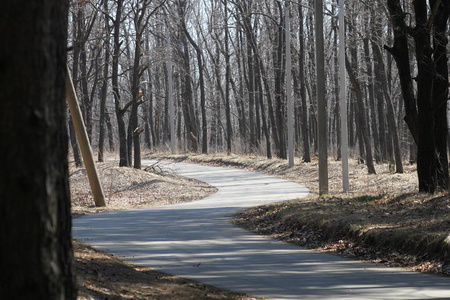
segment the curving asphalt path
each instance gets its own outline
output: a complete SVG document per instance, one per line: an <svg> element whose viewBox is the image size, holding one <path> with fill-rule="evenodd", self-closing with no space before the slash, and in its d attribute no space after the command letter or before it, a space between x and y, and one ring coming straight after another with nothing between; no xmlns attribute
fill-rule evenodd
<svg viewBox="0 0 450 300"><path fill-rule="evenodd" d="M271 176L241 170L180 163L164 163L164 168L168 168L181 175L203 181L218 188L218 192L200 201L176 205L90 215L73 220L73 236L98 248L122 257L129 262L200 281L220 287L274 299L450 299L450 278L446 278L387 268L383 268L326 254L318 253L251 233L232 225L229 221L234 213L246 207L303 197L309 193L308 189L300 185ZM155 162L143 160L143 165Z"/></svg>

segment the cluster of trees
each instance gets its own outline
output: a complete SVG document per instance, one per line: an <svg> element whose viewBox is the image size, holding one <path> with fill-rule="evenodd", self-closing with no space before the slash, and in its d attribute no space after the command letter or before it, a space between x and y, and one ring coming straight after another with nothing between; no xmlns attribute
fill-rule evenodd
<svg viewBox="0 0 450 300"><path fill-rule="evenodd" d="M71 5L69 34L73 49L70 53L70 62L91 142L98 151L98 158L102 161L106 140L109 150L120 149L120 166L140 167L140 146L155 149L168 149L172 134L177 142L178 151L213 151L253 153L287 158L286 57L285 13L290 13L291 29L292 81L294 88L295 142L296 154L307 162L318 152L317 133L317 110L315 66L314 0L290 1L260 1L226 0L208 1L164 0L154 1L144 0L122 1L85 0L76 2ZM392 45L395 33L386 1L350 1L346 6L346 69L349 81L348 98L348 126L349 144L353 154L367 164L369 172L374 173L374 162L390 162L397 172L403 172L402 159L416 160L415 142L402 118L405 114L400 85L400 77L395 67L393 56L383 49L384 45ZM338 68L338 6L334 3L325 1L324 23L329 151L336 159L340 159L340 120ZM171 134L169 113L172 95L174 100L174 129ZM76 144L72 137L73 151L78 162ZM411 3L402 5L407 12L412 11ZM168 94L170 84L174 94Z"/></svg>
<svg viewBox="0 0 450 300"><path fill-rule="evenodd" d="M395 59L398 69L405 110L405 120L418 147L417 156L417 167L419 179L419 190L427 192L433 192L437 189L449 189L448 152L447 146L448 130L448 118L447 107L449 80L448 61L448 28L448 21L450 14L450 0L414 0L408 5L404 5L398 0L388 0L387 4L394 25L393 30L393 47L385 47Z"/></svg>

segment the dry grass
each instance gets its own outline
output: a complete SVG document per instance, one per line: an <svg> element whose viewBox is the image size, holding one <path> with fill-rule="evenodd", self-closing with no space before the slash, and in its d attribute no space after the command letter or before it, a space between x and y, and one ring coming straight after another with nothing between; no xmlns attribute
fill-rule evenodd
<svg viewBox="0 0 450 300"><path fill-rule="evenodd" d="M217 192L215 188L202 182L179 176L167 171L162 171L156 166L140 170L129 168L119 167L117 162L111 161L102 163L98 163L97 166L98 171L105 195L106 207L95 207L93 198L87 177L85 168L76 168L72 163L69 168L72 205L72 212L74 217L78 217L86 214L99 213L109 211L129 209L160 205L170 205L185 202L189 202L201 199L211 194Z"/></svg>

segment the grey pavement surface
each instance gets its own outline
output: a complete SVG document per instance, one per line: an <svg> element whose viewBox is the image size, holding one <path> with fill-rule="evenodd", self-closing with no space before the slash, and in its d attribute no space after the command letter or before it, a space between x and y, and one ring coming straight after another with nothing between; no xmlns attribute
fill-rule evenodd
<svg viewBox="0 0 450 300"><path fill-rule="evenodd" d="M236 169L212 167L181 163L161 163L164 167L178 174L205 182L218 188L218 192L200 201L176 205L90 215L73 220L73 237L97 248L119 256L126 261L224 288L274 299L450 299L450 278L441 277L376 266L327 254L319 253L251 233L232 225L230 219L234 213L247 207L302 197L308 194L308 189L300 185L271 176ZM143 159L144 166L155 162Z"/></svg>

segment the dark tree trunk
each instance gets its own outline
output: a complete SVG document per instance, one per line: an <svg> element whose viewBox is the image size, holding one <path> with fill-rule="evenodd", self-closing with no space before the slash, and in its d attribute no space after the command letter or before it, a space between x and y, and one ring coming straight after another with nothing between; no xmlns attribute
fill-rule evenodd
<svg viewBox="0 0 450 300"><path fill-rule="evenodd" d="M446 105L448 82L448 76L446 52L445 48L447 43L445 33L449 12L449 1L430 1L433 19L429 19L427 0L415 0L413 4L415 15L415 28L407 27L404 19L405 15L400 4L399 0L388 0L388 5L394 27L394 47L386 47L395 58L399 72L404 100L406 113L405 119L412 134L417 144L417 166L419 181L419 191L432 193L438 188L448 189L448 167L446 143L447 135ZM417 101L414 97L412 86L411 71L409 67L409 50L407 40L407 33L414 38L417 67ZM430 43L433 34L434 48ZM414 109L417 102L417 110Z"/></svg>
<svg viewBox="0 0 450 300"><path fill-rule="evenodd" d="M418 147L417 166L419 178L419 190L422 191L433 193L437 186L435 142L434 129L434 124L432 98L433 80L429 80L434 77L433 69L432 50L430 40L430 33L427 27L427 4L425 0L416 0L414 3L414 8L416 15L415 40L418 73L416 78L417 82L417 99L419 128L418 133L419 140Z"/></svg>
<svg viewBox="0 0 450 300"><path fill-rule="evenodd" d="M181 83L181 94L183 106L183 112L186 129L189 141L189 150L194 153L198 151L198 130L195 112L191 79L190 63L190 59L186 35L182 34L180 37L181 49L181 56L183 72ZM186 27L185 21L186 5L187 5L186 0L177 0L178 12L182 29Z"/></svg>
<svg viewBox="0 0 450 300"><path fill-rule="evenodd" d="M207 128L206 103L205 89L203 63L202 53L200 48L197 43L193 39L184 25L183 29L186 36L194 49L195 49L197 58L199 75L200 91L200 101L202 121L201 128L202 126L202 153L207 155L208 151L208 146L207 139L208 135Z"/></svg>
<svg viewBox="0 0 450 300"><path fill-rule="evenodd" d="M402 161L401 152L395 115L394 108L390 96L388 92L388 87L385 68L383 63L381 51L379 45L373 42L372 45L373 53L377 68L376 69L376 76L380 81L379 86L384 93L384 98L386 102L386 109L387 113L384 111L381 112L380 117L386 115L388 123L390 133L384 136L390 136L392 141L396 167L396 173L403 173L403 165ZM391 143L391 141L389 140L386 142ZM381 119L380 122L385 120Z"/></svg>
<svg viewBox="0 0 450 300"><path fill-rule="evenodd" d="M119 154L120 158L119 162L119 166L129 166L127 140L126 128L124 118L125 110L121 108L121 99L120 92L118 84L118 80L119 58L121 50L120 32L120 28L123 4L123 0L117 0L117 6L116 15L114 21L114 47L112 67L112 86L115 103L115 112L117 120L118 125L119 141Z"/></svg>
<svg viewBox="0 0 450 300"><path fill-rule="evenodd" d="M129 126L131 133L128 138L130 143L131 140L134 155L133 166L136 169L141 169L141 159L140 136L142 132L138 120L138 112L139 106L143 103L141 99L144 96L140 90L140 79L145 69L141 64L140 58L141 59L143 36L144 30L147 24L148 17L146 11L150 1L143 1L140 7L137 3L137 10L134 15L135 35L134 61L132 71L132 83L131 90L132 100ZM132 151L131 152L129 148L129 157Z"/></svg>
<svg viewBox="0 0 450 300"><path fill-rule="evenodd" d="M306 92L305 87L306 83L304 78L305 74L304 68L305 62L305 53L304 36L305 32L304 29L303 22L300 22L299 31L299 44L300 48L299 53L299 75L300 85L301 107L301 122L303 142L303 160L306 162L311 162L310 149L309 127L308 124L308 110L306 98ZM303 20L303 8L300 3L299 8L299 20Z"/></svg>
<svg viewBox="0 0 450 300"><path fill-rule="evenodd" d="M105 107L105 121L107 126L108 132L108 136L109 150L110 152L114 152L115 149L114 144L113 130L111 121L109 113L107 109Z"/></svg>
<svg viewBox="0 0 450 300"><path fill-rule="evenodd" d="M104 159L104 144L105 138L106 108L106 104L108 88L108 83L110 50L109 48L110 44L109 40L109 34L110 32L108 23L109 21L107 16L105 16L105 29L108 34L104 42L104 62L102 84L101 90L100 109L99 131L98 154L98 161L103 163ZM104 1L104 8L105 12L108 12L108 1Z"/></svg>
<svg viewBox="0 0 450 300"><path fill-rule="evenodd" d="M54 1L42 0L32 1L15 0L4 2L3 8L0 12L0 36L2 43L0 50L0 133L2 140L0 147L2 172L0 178L0 243L4 250L0 258L0 299L76 299L76 288L72 268L73 254L72 250L70 200L68 181L68 163L67 159L68 139L66 128L66 113L65 90L68 1Z"/></svg>
<svg viewBox="0 0 450 300"><path fill-rule="evenodd" d="M74 20L72 26L73 24L73 32L76 32L78 34L72 39L73 49L73 62L72 75L74 82L74 86L77 87L77 81L79 69L80 44L81 39L80 34L81 30L78 29L76 19L82 17L78 14L73 13L72 16ZM73 124L71 116L69 118L69 124L70 140L76 166L78 167L82 166L82 161L77 141Z"/></svg>
<svg viewBox="0 0 450 300"><path fill-rule="evenodd" d="M416 143L418 143L418 115L416 97L415 99L412 75L410 65L410 57L408 45L408 38L405 29L404 19L405 15L402 10L399 0L389 0L387 1L393 24L394 39L394 43L392 47L385 47L393 56L396 62L399 75L405 110L405 115L404 119L407 124Z"/></svg>
<svg viewBox="0 0 450 300"><path fill-rule="evenodd" d="M378 116L378 123L377 121L379 137L378 141L379 145L381 162L385 162L387 159L387 143L389 140L386 129L385 108L384 104L385 100L383 91L386 91L389 96L389 89L386 70L382 55L377 59L375 51L377 51L381 54L380 46L382 37L382 15L377 14L378 4L371 11L371 21L372 41L371 39L372 52L374 56L374 93L376 104L376 109ZM384 75L385 80L381 79ZM381 68L383 68L383 73L381 72ZM378 47L378 50L374 49Z"/></svg>
<svg viewBox="0 0 450 300"><path fill-rule="evenodd" d="M275 91L276 114L276 118L279 141L277 152L277 157L285 159L287 158L286 129L286 120L285 116L286 112L284 97L284 92L282 88L284 84L284 67L285 61L283 53L284 53L284 33L282 24L284 24L281 3L278 2L279 11L280 17L277 34L277 43L273 46L276 50L274 51Z"/></svg>
<svg viewBox="0 0 450 300"><path fill-rule="evenodd" d="M433 59L435 66L436 75L433 84L433 105L435 129L434 127L436 153L437 183L438 187L445 190L449 189L449 177L448 164L447 145L448 135L447 112L447 107L449 80L448 61L446 48L448 43L447 34L447 24L450 13L450 0L445 0L441 1L433 0L430 3L432 8L440 2L437 13L434 19Z"/></svg>
<svg viewBox="0 0 450 300"><path fill-rule="evenodd" d="M361 132L361 136L362 140L358 141L362 144L364 144L365 150L365 154L366 164L368 168L368 173L371 174L376 174L376 173L373 161L372 150L370 143L370 138L368 132L365 111L365 107L364 102L362 98L360 86L351 68L350 63L346 56L346 69L353 87L352 87L355 92L358 109L359 123Z"/></svg>

